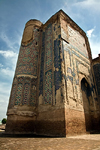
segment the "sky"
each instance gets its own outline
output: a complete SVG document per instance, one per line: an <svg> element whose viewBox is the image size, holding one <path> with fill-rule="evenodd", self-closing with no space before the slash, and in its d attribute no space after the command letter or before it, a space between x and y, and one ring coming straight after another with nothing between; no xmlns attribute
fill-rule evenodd
<svg viewBox="0 0 100 150"><path fill-rule="evenodd" d="M15 70L17 60L23 32L25 25L25 23L31 19L37 19L44 23L53 15L58 11L61 9L75 22L83 29L87 35L89 40L93 58L97 57L100 52L100 0L0 0L0 120L1 120L6 117L7 108L9 100L11 88Z"/></svg>

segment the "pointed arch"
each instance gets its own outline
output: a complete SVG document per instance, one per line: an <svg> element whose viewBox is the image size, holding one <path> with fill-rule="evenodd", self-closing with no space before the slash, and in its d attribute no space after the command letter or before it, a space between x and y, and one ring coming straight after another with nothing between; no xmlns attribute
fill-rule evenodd
<svg viewBox="0 0 100 150"><path fill-rule="evenodd" d="M92 98L91 93L91 89L89 84L85 77L83 79L82 77L81 84L81 90L82 94L83 106L85 119L86 129L88 131L92 130L92 122L90 108Z"/></svg>

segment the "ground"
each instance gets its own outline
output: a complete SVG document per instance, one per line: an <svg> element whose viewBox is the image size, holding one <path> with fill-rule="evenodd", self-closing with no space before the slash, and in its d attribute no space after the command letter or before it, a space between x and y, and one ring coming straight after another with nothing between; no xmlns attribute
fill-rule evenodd
<svg viewBox="0 0 100 150"><path fill-rule="evenodd" d="M36 137L12 137L2 136L1 132L0 134L0 150L100 150L100 134L91 134L81 135L73 136L69 136L65 138L58 138Z"/></svg>

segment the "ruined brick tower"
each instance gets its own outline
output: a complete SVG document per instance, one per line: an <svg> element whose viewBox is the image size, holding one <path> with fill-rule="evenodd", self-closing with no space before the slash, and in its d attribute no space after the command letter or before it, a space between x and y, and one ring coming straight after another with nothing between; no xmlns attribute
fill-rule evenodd
<svg viewBox="0 0 100 150"><path fill-rule="evenodd" d="M89 44L88 39L84 31L68 16L61 10L54 15L44 24L39 21L34 19L29 21L26 23L23 35L17 64L15 74L13 81L7 114L8 118L7 117L6 133L19 133L44 135L59 136L65 136L70 133L80 133L92 130L96 127L97 129L99 122L99 116L100 116L98 103L99 99L96 93L96 88L95 90L96 83L94 80L95 78L93 70L93 66L91 52Z"/></svg>

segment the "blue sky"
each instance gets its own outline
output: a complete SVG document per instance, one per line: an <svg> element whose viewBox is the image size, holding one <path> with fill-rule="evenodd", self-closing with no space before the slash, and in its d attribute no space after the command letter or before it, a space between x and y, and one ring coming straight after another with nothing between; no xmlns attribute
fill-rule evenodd
<svg viewBox="0 0 100 150"><path fill-rule="evenodd" d="M97 57L100 52L100 4L100 0L0 0L0 120L5 117L6 117L7 106L9 101L10 92L16 64L17 59L21 41L22 36L25 25L26 22L31 19L37 19L44 23L54 14L61 9L68 15L86 32L89 39L91 49L93 58Z"/></svg>

